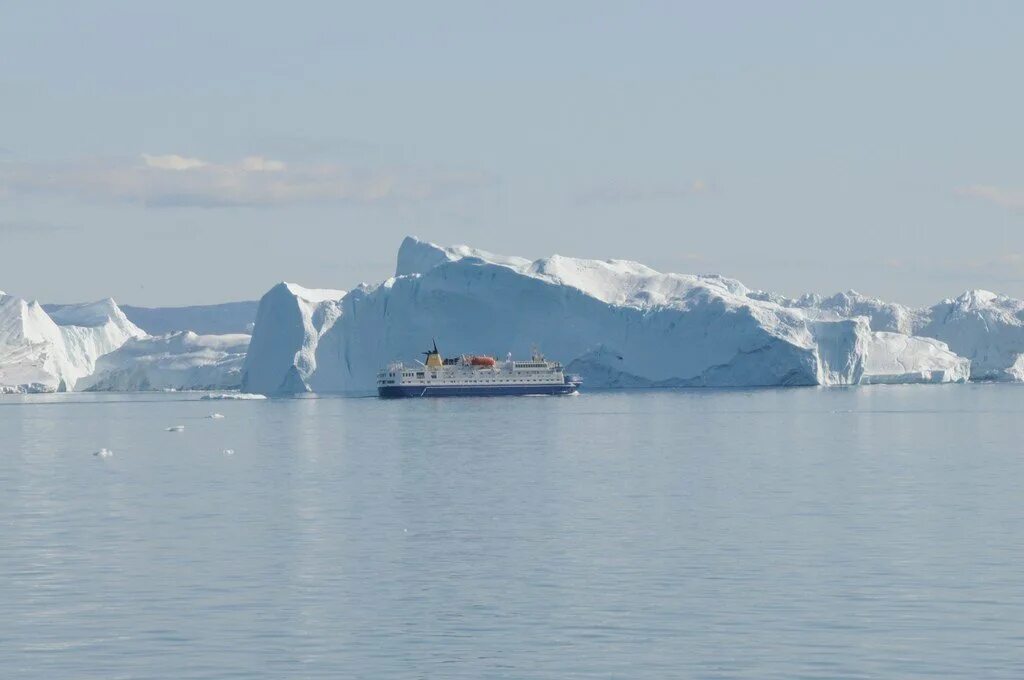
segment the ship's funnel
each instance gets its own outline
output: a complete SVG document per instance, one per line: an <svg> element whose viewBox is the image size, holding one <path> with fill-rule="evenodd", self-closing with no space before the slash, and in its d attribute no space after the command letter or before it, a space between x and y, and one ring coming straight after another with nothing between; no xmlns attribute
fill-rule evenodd
<svg viewBox="0 0 1024 680"><path fill-rule="evenodd" d="M444 364L436 344L436 340L433 340L433 349L423 353L427 356L425 364L427 367L434 368L439 368Z"/></svg>

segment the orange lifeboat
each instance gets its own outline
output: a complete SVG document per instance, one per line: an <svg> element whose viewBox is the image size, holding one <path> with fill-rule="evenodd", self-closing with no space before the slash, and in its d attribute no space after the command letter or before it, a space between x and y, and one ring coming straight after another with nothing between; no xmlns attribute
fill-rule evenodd
<svg viewBox="0 0 1024 680"><path fill-rule="evenodd" d="M492 367L496 365L496 361L493 357L487 356L471 356L469 359L469 363L474 366L488 367Z"/></svg>

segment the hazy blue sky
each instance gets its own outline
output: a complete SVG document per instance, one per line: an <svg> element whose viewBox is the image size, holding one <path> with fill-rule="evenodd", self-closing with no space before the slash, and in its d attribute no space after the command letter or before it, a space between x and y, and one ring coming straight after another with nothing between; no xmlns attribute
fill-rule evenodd
<svg viewBox="0 0 1024 680"><path fill-rule="evenodd" d="M52 2L0 2L0 290L53 302L113 296L126 304L188 304L257 297L278 280L345 288L392 274L395 252L404 234L531 257L552 254L637 259L665 271L724 273L754 287L792 294L853 288L897 301L923 304L979 286L1024 297L1024 2L668 2L408 3Z"/></svg>

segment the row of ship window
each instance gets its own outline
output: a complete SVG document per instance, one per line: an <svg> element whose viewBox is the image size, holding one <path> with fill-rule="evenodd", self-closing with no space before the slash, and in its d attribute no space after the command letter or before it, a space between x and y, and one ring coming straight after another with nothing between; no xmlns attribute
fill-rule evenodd
<svg viewBox="0 0 1024 680"><path fill-rule="evenodd" d="M469 380L457 381L460 383L494 383L511 384L525 382L551 382L550 380L537 378L525 378L510 382L508 381L486 380ZM380 380L380 384L396 384L395 380L384 379ZM436 375L431 377L436 378Z"/></svg>
<svg viewBox="0 0 1024 680"><path fill-rule="evenodd" d="M409 377L424 378L426 375L422 372L403 372L400 377ZM386 374L389 377L396 377L397 374L394 372L390 372ZM431 377L436 378L436 374L432 374ZM531 371L529 373L535 373L537 372Z"/></svg>
<svg viewBox="0 0 1024 680"><path fill-rule="evenodd" d="M412 373L411 372L398 374L394 373L381 374L383 378L385 375L392 378L400 376L401 377L408 378L415 377L420 379L425 378L424 372ZM509 379L522 381L527 380L537 381L538 380L544 381L547 378L531 378L518 376L514 376ZM474 380L470 379L463 382L495 382L495 379L488 379ZM438 377L436 373L432 373L429 378L436 379Z"/></svg>

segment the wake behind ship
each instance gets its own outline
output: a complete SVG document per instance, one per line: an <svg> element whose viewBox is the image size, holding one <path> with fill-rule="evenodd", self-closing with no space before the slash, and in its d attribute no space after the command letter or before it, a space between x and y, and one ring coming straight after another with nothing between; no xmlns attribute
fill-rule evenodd
<svg viewBox="0 0 1024 680"><path fill-rule="evenodd" d="M533 395L559 395L576 393L582 381L578 376L565 376L561 363L548 361L535 350L530 361L514 361L510 354L504 362L498 362L493 357L464 355L454 358L442 358L435 341L432 350L425 352L426 361L407 366L399 361L378 372L377 387L379 396L385 398L414 397Z"/></svg>

